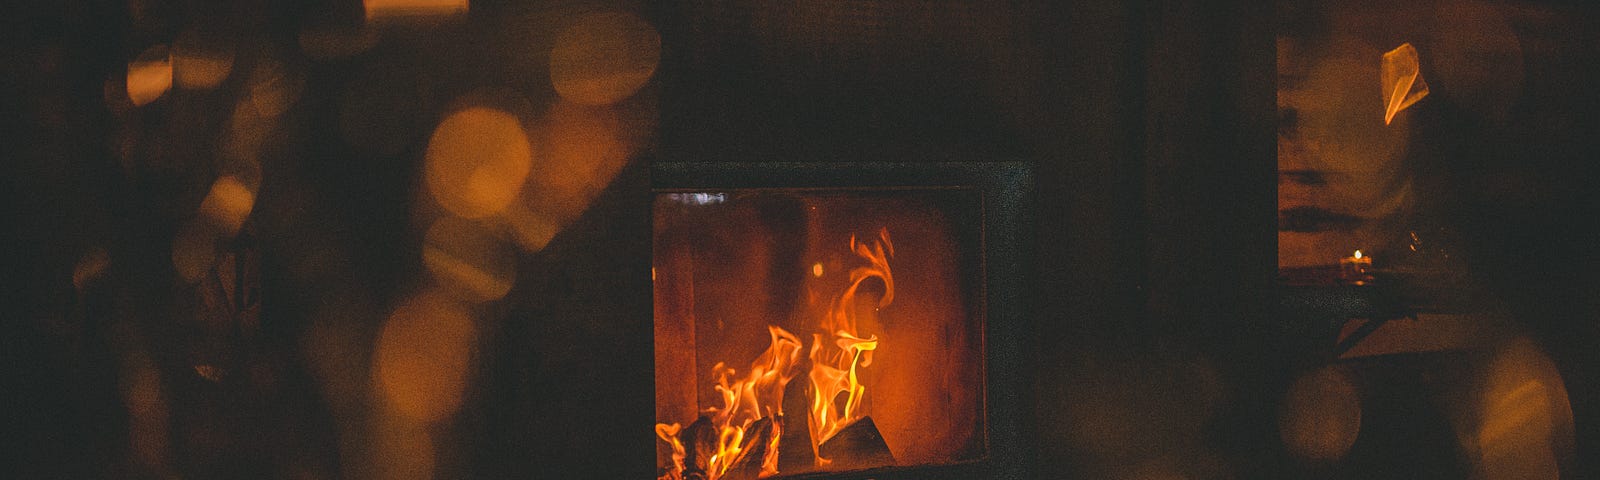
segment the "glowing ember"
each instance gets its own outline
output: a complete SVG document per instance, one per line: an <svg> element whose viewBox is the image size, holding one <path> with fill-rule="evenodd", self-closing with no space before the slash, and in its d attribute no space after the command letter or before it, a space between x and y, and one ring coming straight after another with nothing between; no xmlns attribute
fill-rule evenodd
<svg viewBox="0 0 1600 480"><path fill-rule="evenodd" d="M769 326L770 344L742 377L723 363L715 364L715 389L720 395L722 405L705 410L715 436L710 445L701 446L695 425L656 424L656 436L672 448L672 463L661 478L678 479L702 473L707 480L723 479L741 465L749 466L758 459L749 455L759 455L759 478L777 474L779 445L783 426L803 425L795 421L784 422L783 399L788 382L799 373L801 343L796 336L776 326ZM858 370L871 364L871 353L878 348L879 340L874 334L863 339L857 329L857 293L868 279L877 278L884 284L883 296L874 303L877 309L892 303L894 284L888 263L894 249L885 228L872 243L859 242L852 235L849 248L868 263L849 271L850 285L830 303L818 326L821 333L814 334L808 357L811 363L807 375L810 399L804 425L809 428L812 452L817 454L822 443L867 414L865 391ZM816 466L827 466L831 461L816 454ZM813 265L813 276L821 273L821 264ZM710 453L697 450L709 446Z"/></svg>

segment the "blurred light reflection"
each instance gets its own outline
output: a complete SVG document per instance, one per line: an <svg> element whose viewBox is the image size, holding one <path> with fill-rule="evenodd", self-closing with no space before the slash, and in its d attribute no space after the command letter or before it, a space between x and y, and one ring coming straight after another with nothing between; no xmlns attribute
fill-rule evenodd
<svg viewBox="0 0 1600 480"><path fill-rule="evenodd" d="M465 14L469 8L469 0L363 0L366 16L369 20L376 19L411 19L418 20L433 17L450 17Z"/></svg>
<svg viewBox="0 0 1600 480"><path fill-rule="evenodd" d="M1476 446L1482 456L1478 465L1480 478L1491 479L1532 478L1560 478L1561 465L1570 458L1574 444L1573 416L1564 383L1553 361L1530 340L1525 338L1514 341L1499 351L1488 367L1482 393L1482 417L1476 437Z"/></svg>
<svg viewBox="0 0 1600 480"><path fill-rule="evenodd" d="M173 81L173 69L170 55L166 46L158 45L147 50L129 65L126 78L126 90L130 101L136 106L142 106L150 103L161 97L171 88Z"/></svg>
<svg viewBox="0 0 1600 480"><path fill-rule="evenodd" d="M414 296L396 309L385 322L379 335L373 356L373 374L378 392L392 411L408 419L425 422L435 422L453 415L460 405L465 387L475 332L473 319L463 307L445 296L430 292Z"/></svg>
<svg viewBox="0 0 1600 480"><path fill-rule="evenodd" d="M1353 446L1361 428L1362 410L1358 389L1347 371L1337 366L1330 366L1303 376L1290 387L1280 413L1279 424L1281 439L1290 452L1301 458L1318 462L1332 462L1343 458Z"/></svg>
<svg viewBox="0 0 1600 480"><path fill-rule="evenodd" d="M504 212L503 219L514 239L521 248L529 252L536 252L542 250L561 230L562 224L545 213L534 210L519 203L514 203Z"/></svg>
<svg viewBox="0 0 1600 480"><path fill-rule="evenodd" d="M661 40L654 28L645 20L626 12L604 12L584 15L558 34L550 54L550 70L551 82L557 92L568 101L589 105L609 105L632 96L651 78L660 60Z"/></svg>
<svg viewBox="0 0 1600 480"><path fill-rule="evenodd" d="M197 31L191 30L180 35L173 45L171 55L173 73L179 86L190 89L210 89L218 87L228 78L234 63L234 54L231 48L214 39L203 36Z"/></svg>
<svg viewBox="0 0 1600 480"><path fill-rule="evenodd" d="M546 117L549 156L533 174L534 188L530 193L539 208L556 210L560 218L567 219L577 216L616 175L627 161L633 147L630 136L619 113L607 107L591 107L561 101L551 108Z"/></svg>
<svg viewBox="0 0 1600 480"><path fill-rule="evenodd" d="M437 126L429 140L425 156L426 185L438 204L455 215L467 218L482 218L501 211L516 198L531 168L532 148L521 123L516 117L504 111L481 107L471 107L452 113Z"/></svg>
<svg viewBox="0 0 1600 480"><path fill-rule="evenodd" d="M227 236L231 237L237 234L253 208L255 195L251 188L233 176L223 176L215 181L200 207L200 214L223 229Z"/></svg>
<svg viewBox="0 0 1600 480"><path fill-rule="evenodd" d="M264 117L276 117L282 114L297 101L304 87L302 79L280 62L268 57L263 57L258 60L248 79L245 98L258 114Z"/></svg>

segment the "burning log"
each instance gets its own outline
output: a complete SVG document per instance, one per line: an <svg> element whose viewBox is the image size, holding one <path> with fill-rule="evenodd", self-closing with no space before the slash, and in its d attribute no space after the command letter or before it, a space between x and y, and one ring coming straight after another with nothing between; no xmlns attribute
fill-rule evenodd
<svg viewBox="0 0 1600 480"><path fill-rule="evenodd" d="M819 447L818 452L821 457L830 460L832 468L848 470L892 465L895 461L881 434L870 417L863 417L824 442Z"/></svg>
<svg viewBox="0 0 1600 480"><path fill-rule="evenodd" d="M678 437L685 450L683 478L705 480L708 476L707 472L710 466L710 458L716 454L718 438L717 430L710 418L706 416L702 416L683 430Z"/></svg>
<svg viewBox="0 0 1600 480"><path fill-rule="evenodd" d="M816 463L816 456L811 444L810 431L806 418L806 413L810 406L810 395L807 389L807 382L801 379L787 383L784 393L783 402L784 411L788 414L778 416L782 427L780 436L778 469L780 473L787 474L801 473L813 470Z"/></svg>
<svg viewBox="0 0 1600 480"><path fill-rule="evenodd" d="M746 432L748 440L741 450L741 456L728 470L721 478L728 480L757 480L761 472L766 454L774 432L773 418L769 417L754 421Z"/></svg>

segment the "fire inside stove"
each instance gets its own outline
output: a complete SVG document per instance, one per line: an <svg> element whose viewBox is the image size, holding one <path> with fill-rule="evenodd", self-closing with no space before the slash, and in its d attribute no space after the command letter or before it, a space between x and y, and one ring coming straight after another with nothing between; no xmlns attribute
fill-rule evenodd
<svg viewBox="0 0 1600 480"><path fill-rule="evenodd" d="M660 479L753 479L805 473L948 464L977 459L984 455L983 351L977 198L960 189L822 190L753 189L712 192L661 192L654 199L654 290L657 466Z"/></svg>

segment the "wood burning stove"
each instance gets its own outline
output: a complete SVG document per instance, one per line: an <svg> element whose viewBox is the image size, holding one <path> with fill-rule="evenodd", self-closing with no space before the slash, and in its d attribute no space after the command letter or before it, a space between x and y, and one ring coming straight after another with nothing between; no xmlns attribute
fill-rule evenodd
<svg viewBox="0 0 1600 480"><path fill-rule="evenodd" d="M653 172L653 258L657 478L709 479L803 478L1009 478L1025 474L1027 455L1022 424L1023 236L1031 179L1028 167L1015 163L849 164L796 163L748 164L657 163Z"/></svg>

